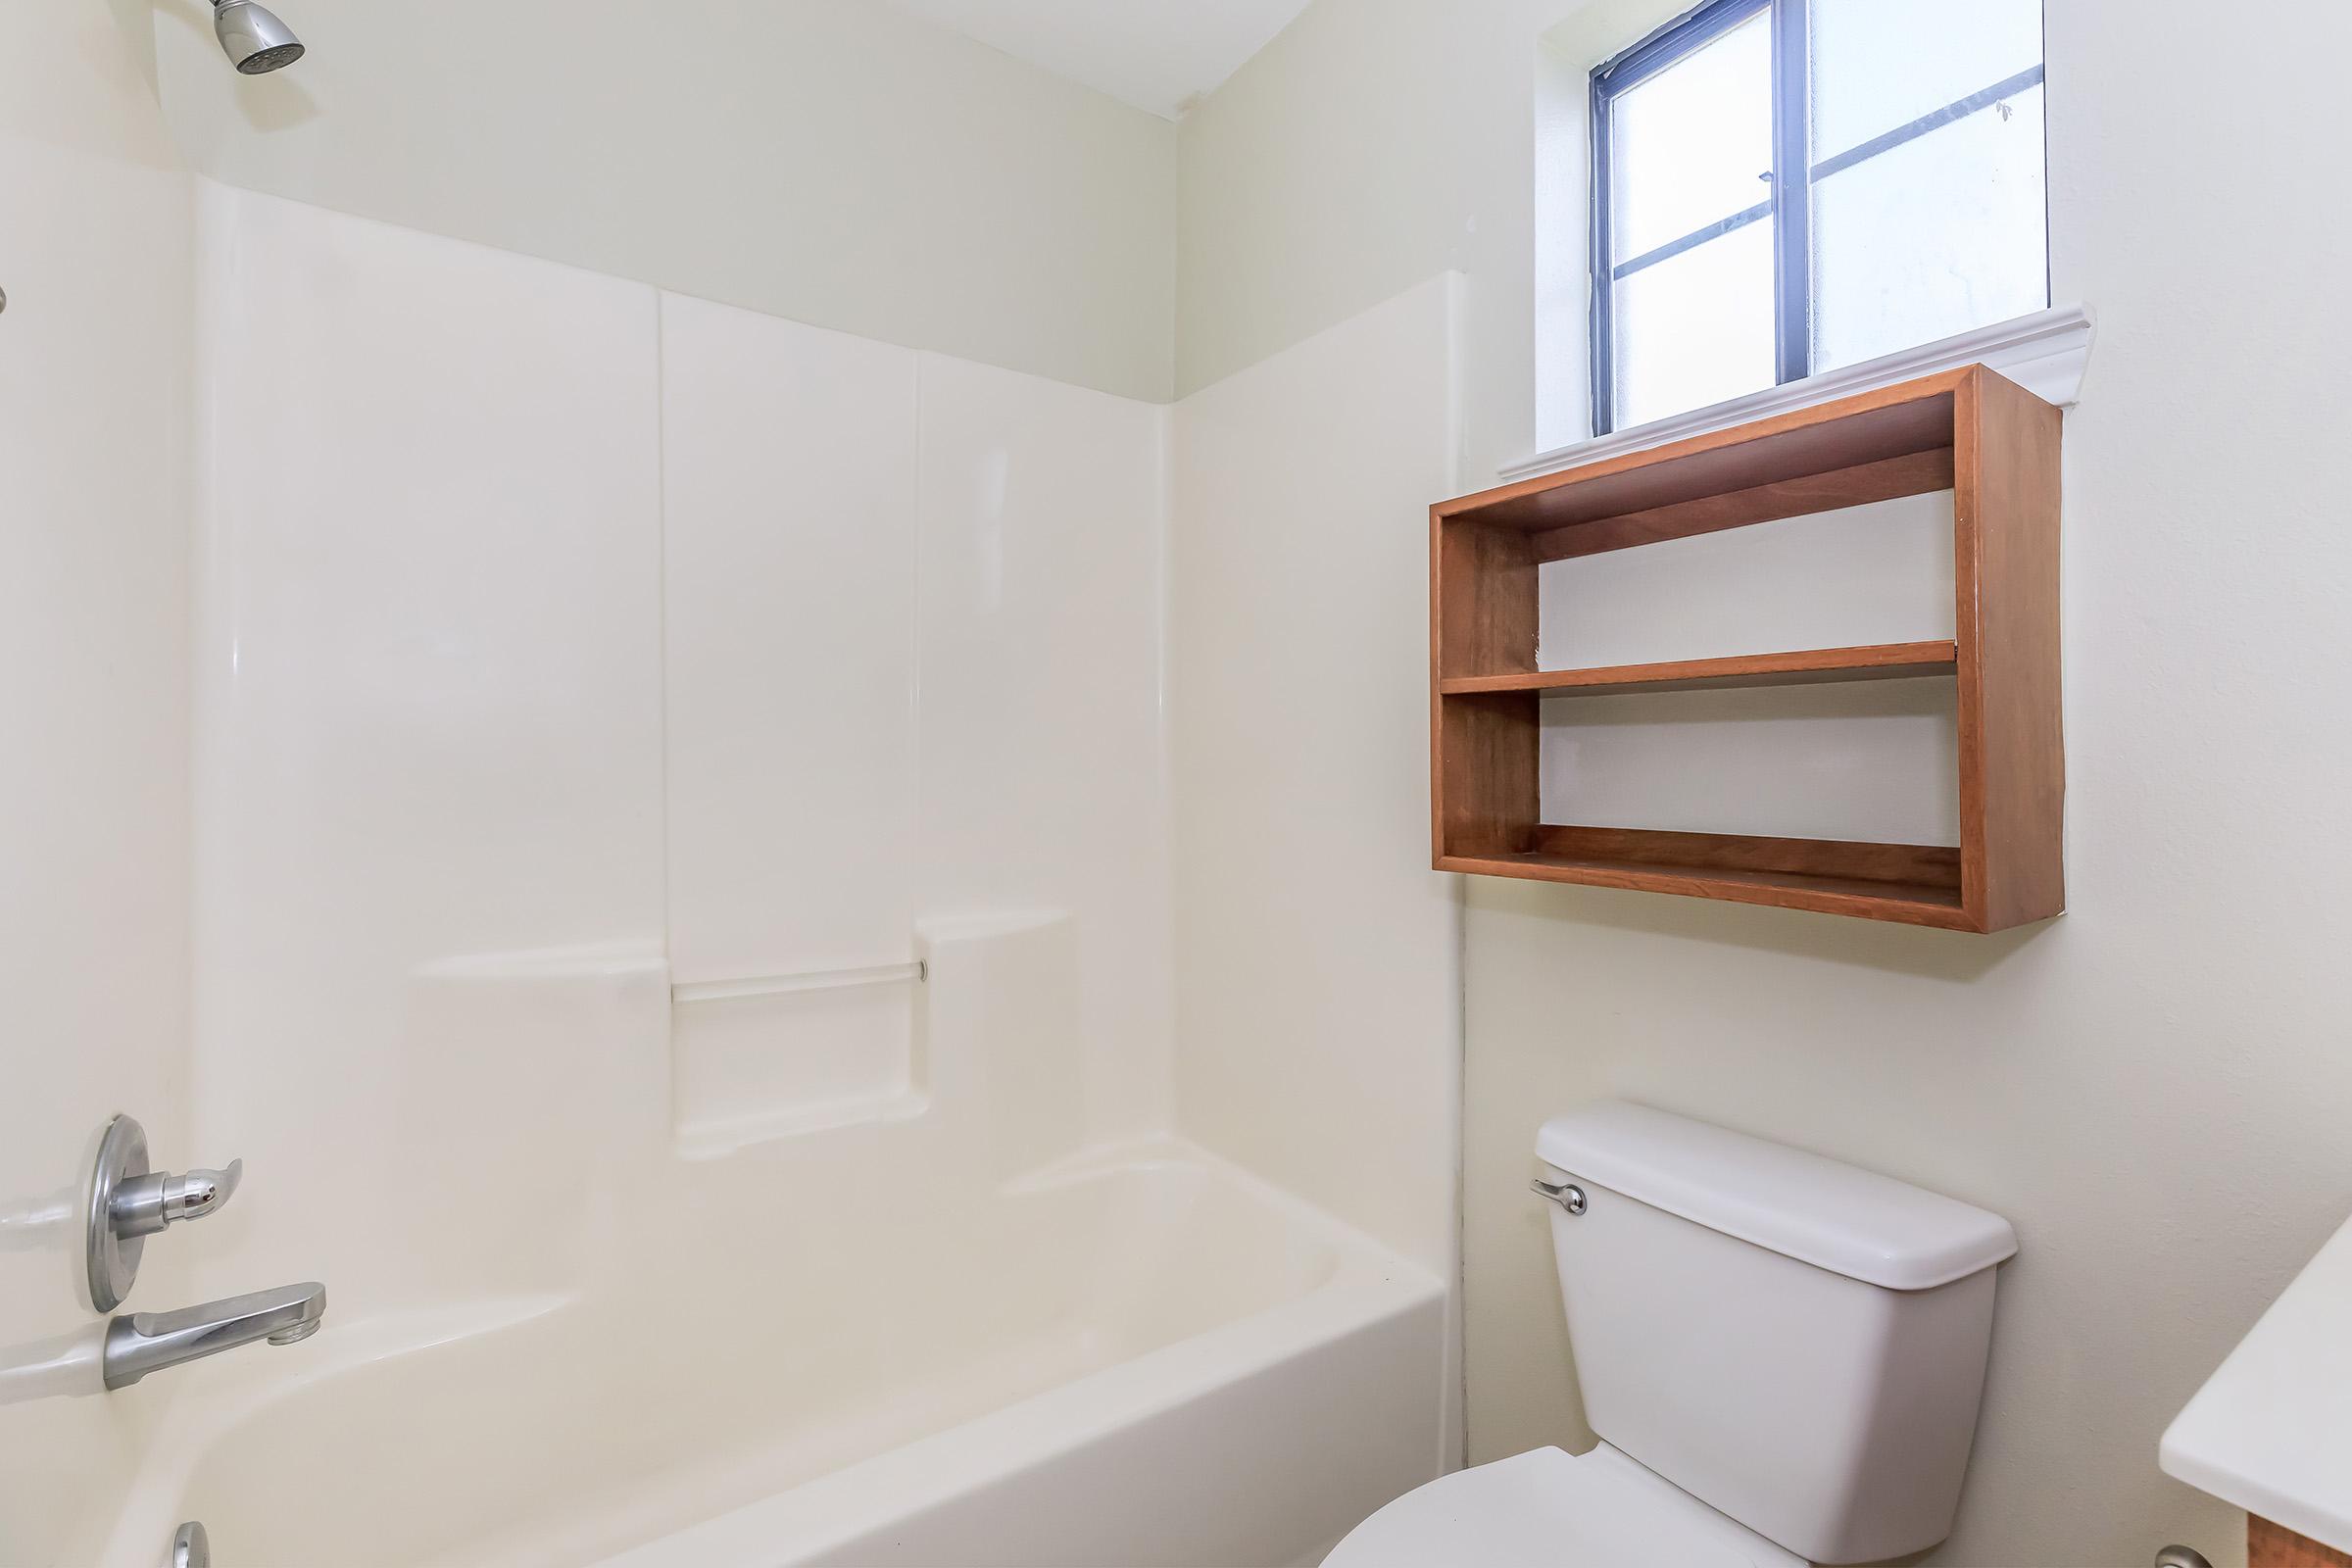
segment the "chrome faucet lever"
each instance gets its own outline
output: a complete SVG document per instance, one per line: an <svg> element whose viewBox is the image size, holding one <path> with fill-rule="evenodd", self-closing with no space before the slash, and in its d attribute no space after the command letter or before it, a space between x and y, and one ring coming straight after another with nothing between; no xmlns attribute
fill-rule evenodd
<svg viewBox="0 0 2352 1568"><path fill-rule="evenodd" d="M112 1311L126 1297L136 1276L145 1238L165 1230L172 1223L203 1218L228 1202L242 1177L241 1159L220 1170L196 1169L181 1175L151 1172L144 1129L129 1115L117 1115L104 1132L91 1185L86 1237L86 1269L93 1304L99 1311Z"/></svg>
<svg viewBox="0 0 2352 1568"><path fill-rule="evenodd" d="M225 1204L242 1179L242 1159L237 1159L222 1170L196 1169L179 1176L152 1172L117 1186L110 1206L116 1237L125 1239L159 1233L172 1223L202 1218Z"/></svg>
<svg viewBox="0 0 2352 1568"><path fill-rule="evenodd" d="M266 1339L270 1345L291 1345L309 1337L320 1326L327 1303L323 1285L310 1282L231 1298L167 1313L134 1313L116 1316L108 1325L100 1358L104 1386L111 1391L130 1386L152 1372Z"/></svg>

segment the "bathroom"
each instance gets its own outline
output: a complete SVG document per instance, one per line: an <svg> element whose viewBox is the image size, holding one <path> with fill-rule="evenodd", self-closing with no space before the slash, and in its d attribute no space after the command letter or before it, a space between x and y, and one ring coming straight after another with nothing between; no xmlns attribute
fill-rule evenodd
<svg viewBox="0 0 2352 1568"><path fill-rule="evenodd" d="M2352 474L2332 412L2352 310L2334 280L2352 218L2324 194L2350 22L2327 8L2110 0L676 0L653 13L521 0L13 0L0 69L0 1568L574 1568L1690 1562L1509 1494L1616 1479L1744 1560L2224 1567L2352 1547L2352 1367L2327 1338L2329 1243L2352 1209L2331 822L2352 756L2329 664L2352 566L2330 497ZM1810 1536L1625 1415L1612 1325L1646 1316L1666 1367L1703 1364L1670 1329L1771 1264L1886 1313L1967 1295L1941 1352L1967 1375L1873 1419L1942 1423L1933 1495L1863 1546ZM1498 538L1512 507L1547 519L1498 663L1454 664L1447 593L1489 592L1432 538ZM1699 1383L1678 1430L1817 1429L1737 1365ZM1809 429L1850 432L1848 463L1692 479L1713 453L1791 452ZM1666 1260L1698 1234L1731 1247L1710 1299ZM1640 273L1740 259L1643 316ZM1760 845L1918 853L1792 871ZM1910 1386L1860 1356L1801 1393ZM1835 204L1849 175L1881 179L1857 248ZM1868 1466L1822 1439L1823 1495ZM1633 516L1642 549L1567 541Z"/></svg>

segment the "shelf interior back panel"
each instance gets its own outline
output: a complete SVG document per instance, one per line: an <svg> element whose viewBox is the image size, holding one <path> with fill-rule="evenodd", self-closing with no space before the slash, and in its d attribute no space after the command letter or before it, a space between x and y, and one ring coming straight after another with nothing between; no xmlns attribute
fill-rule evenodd
<svg viewBox="0 0 2352 1568"><path fill-rule="evenodd" d="M1553 561L1538 566L1539 670L1558 670L1948 639L1954 636L1953 496L1946 490L1603 554Z"/></svg>
<svg viewBox="0 0 2352 1568"><path fill-rule="evenodd" d="M1959 843L1956 683L1950 676L1929 676L1853 682L1544 698L1540 703L1539 815L1544 822L1689 832L1946 846Z"/></svg>

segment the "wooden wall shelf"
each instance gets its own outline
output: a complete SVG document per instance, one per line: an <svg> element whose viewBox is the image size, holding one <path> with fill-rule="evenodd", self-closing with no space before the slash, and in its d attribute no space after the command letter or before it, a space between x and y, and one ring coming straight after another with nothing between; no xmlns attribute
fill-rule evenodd
<svg viewBox="0 0 2352 1568"><path fill-rule="evenodd" d="M2061 412L1979 365L1441 503L1432 509L1432 754L1434 865L1444 870L1680 894L1980 932L2044 919L2064 909L2058 597ZM1542 703L1549 698L1936 675L1957 680L1960 845L1920 846L1552 825L1542 822L1538 779ZM1536 669L1540 564L1949 488L1954 492L1955 638L1587 669Z"/></svg>
<svg viewBox="0 0 2352 1568"><path fill-rule="evenodd" d="M1944 640L1516 674L1441 678L1438 689L1446 696L1498 692L1533 691L1562 696L1800 684L1955 673L1958 644Z"/></svg>

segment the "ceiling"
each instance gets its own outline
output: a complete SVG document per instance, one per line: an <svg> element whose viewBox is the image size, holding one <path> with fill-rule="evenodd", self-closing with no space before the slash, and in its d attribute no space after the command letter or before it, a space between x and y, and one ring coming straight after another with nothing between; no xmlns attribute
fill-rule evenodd
<svg viewBox="0 0 2352 1568"><path fill-rule="evenodd" d="M984 43L1163 118L1176 119L1196 100L1218 86L1305 8L1309 0L888 0L894 7Z"/></svg>

